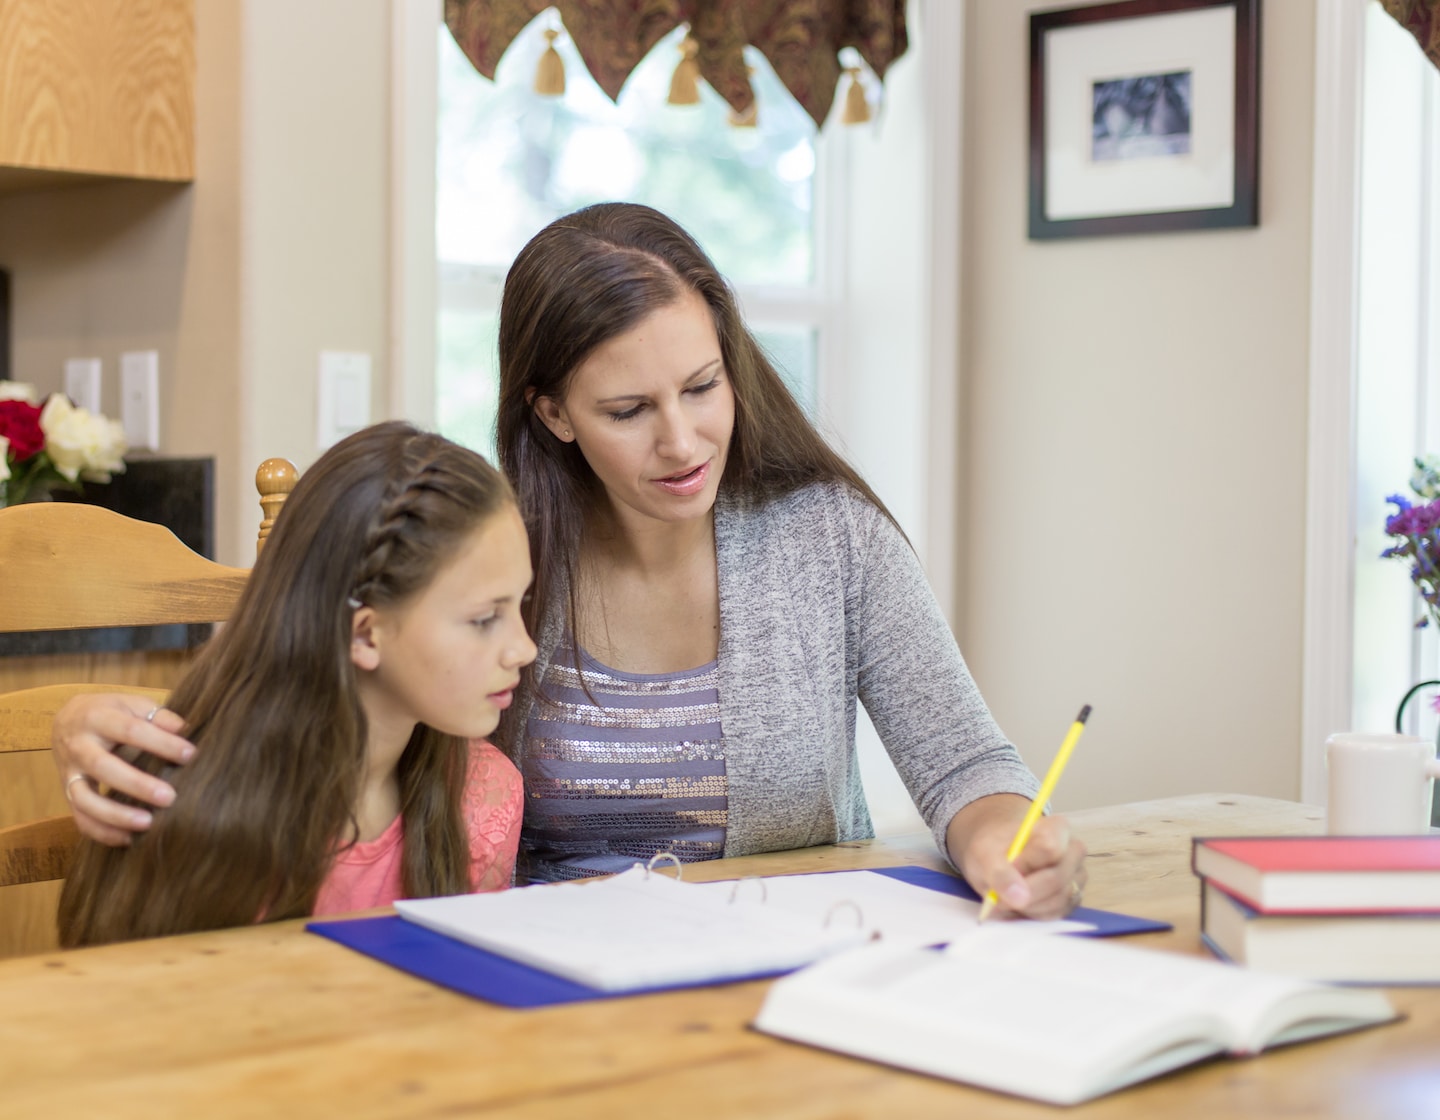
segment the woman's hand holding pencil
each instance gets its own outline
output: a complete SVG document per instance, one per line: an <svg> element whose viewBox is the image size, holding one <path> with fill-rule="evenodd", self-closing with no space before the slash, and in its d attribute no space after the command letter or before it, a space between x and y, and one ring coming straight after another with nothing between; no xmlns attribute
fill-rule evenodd
<svg viewBox="0 0 1440 1120"><path fill-rule="evenodd" d="M1063 815L1042 816L1044 810L1090 711L1088 704L1070 729L1033 802L1015 795L997 795L977 800L957 814L947 831L947 848L967 881L984 894L981 921L993 913L1047 920L1065 916L1078 905L1086 880L1084 844L1072 836Z"/></svg>
<svg viewBox="0 0 1440 1120"><path fill-rule="evenodd" d="M1064 917L1078 904L1086 880L1084 844L1071 835L1068 823L1062 815L1045 816L1035 825L1024 849L1012 860L1008 858L1009 842L1015 831L1019 815L1012 815L1004 826L977 837L972 856L963 869L967 880L987 898L992 891L997 899L991 910L995 916L1020 917L1048 920Z"/></svg>

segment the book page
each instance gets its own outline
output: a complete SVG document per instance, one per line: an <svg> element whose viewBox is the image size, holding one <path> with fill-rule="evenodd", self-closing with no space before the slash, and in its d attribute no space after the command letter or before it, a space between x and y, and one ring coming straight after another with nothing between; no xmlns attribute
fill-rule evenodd
<svg viewBox="0 0 1440 1120"><path fill-rule="evenodd" d="M988 961L984 955L905 949L881 944L838 955L775 983L756 1022L760 1030L910 1068L1060 1103L1077 1101L1224 1050L1223 1025L1211 1014L1180 1009L1133 992L1100 992L1013 964ZM983 939L991 945L1070 942L1077 939L1017 937L996 931Z"/></svg>
<svg viewBox="0 0 1440 1120"><path fill-rule="evenodd" d="M947 950L936 953L916 953L851 984L858 993L868 988L916 1014L934 1016L937 1022L978 1022L997 1047L1038 1055L1064 1054L1080 1066L1129 1049L1135 1038L1144 1038L1173 1023L1178 1009L1151 997L1151 993L1102 983L1103 999L1090 984L1061 983L1020 963L1023 954L965 954ZM981 939L992 948L1012 944L1018 947L1066 939L1016 937L996 928Z"/></svg>
<svg viewBox="0 0 1440 1120"><path fill-rule="evenodd" d="M870 870L778 876L701 884L695 886L723 900L746 900L785 910L823 924L828 918L832 926L859 927L869 936L877 934L887 943L918 946L943 944L977 929L980 903L904 882ZM1016 933L1066 933L1090 931L1095 927L1082 921L995 921L995 926Z"/></svg>
<svg viewBox="0 0 1440 1120"><path fill-rule="evenodd" d="M820 922L750 900L727 902L725 898L638 867L605 880L541 885L496 893L396 902L396 911L405 919L504 956L602 990L621 990L730 979L787 970L812 962L829 953L862 942L866 934L852 925L833 924L828 929Z"/></svg>
<svg viewBox="0 0 1440 1120"><path fill-rule="evenodd" d="M1328 1009L1332 1018L1355 1015L1372 1022L1379 1007L1366 994L1172 953L1065 938L1022 939L998 938L986 927L950 946L946 953L985 961L991 966L1049 978L1057 987L1063 985L1079 998L1108 999L1131 997L1178 1012L1208 1012L1227 1024L1226 1047L1239 1052L1258 1051L1295 1016L1308 1017Z"/></svg>

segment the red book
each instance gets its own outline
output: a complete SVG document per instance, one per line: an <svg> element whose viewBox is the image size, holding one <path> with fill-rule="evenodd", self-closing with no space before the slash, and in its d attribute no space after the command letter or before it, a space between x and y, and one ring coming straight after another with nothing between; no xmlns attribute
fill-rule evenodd
<svg viewBox="0 0 1440 1120"><path fill-rule="evenodd" d="M1440 835L1383 837L1309 836L1194 838L1192 849L1192 868L1197 875L1220 886L1263 914L1440 912Z"/></svg>

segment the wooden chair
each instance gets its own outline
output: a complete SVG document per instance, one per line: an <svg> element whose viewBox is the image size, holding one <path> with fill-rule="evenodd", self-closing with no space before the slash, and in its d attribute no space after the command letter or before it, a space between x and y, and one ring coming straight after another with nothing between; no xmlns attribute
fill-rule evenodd
<svg viewBox="0 0 1440 1120"><path fill-rule="evenodd" d="M0 509L0 633L224 622L243 588L249 570L221 565L195 554L163 527L78 503L35 503ZM82 692L130 692L161 703L190 660L189 652L168 653L142 667L143 680L125 680L148 655L120 654L0 659L0 679L28 684L35 671L48 679L69 678L70 683L48 683L0 693L0 957L54 947L53 919L60 887L79 837L49 754L52 717L65 701ZM260 547L296 477L295 467L283 460L266 460L255 477L265 515L256 549Z"/></svg>

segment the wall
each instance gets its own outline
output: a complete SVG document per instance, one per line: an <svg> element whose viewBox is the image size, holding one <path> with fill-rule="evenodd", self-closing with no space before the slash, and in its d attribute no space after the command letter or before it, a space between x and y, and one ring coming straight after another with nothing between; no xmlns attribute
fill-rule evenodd
<svg viewBox="0 0 1440 1120"><path fill-rule="evenodd" d="M994 712L1033 768L1044 768L1081 703L1094 704L1094 719L1054 803L1060 809L1206 790L1298 796L1312 132L1315 16L1311 4L1268 3L1262 34L1261 225L1256 229L1031 243L1026 238L1028 11L1043 6L1016 0L982 0L968 5L963 345L966 518L961 545L962 648Z"/></svg>
<svg viewBox="0 0 1440 1120"><path fill-rule="evenodd" d="M390 0L245 0L244 9L244 158L242 186L246 255L243 270L243 462L254 464L279 454L303 468L316 458L316 376L321 350L361 351L372 356L372 416L379 419L388 397L387 358L389 343L389 62Z"/></svg>
<svg viewBox="0 0 1440 1120"><path fill-rule="evenodd" d="M254 467L269 455L285 455L305 467L315 456L315 371L321 349L361 350L374 356L373 407L377 418L387 397L389 52L390 4L385 0L201 0L196 5L196 179L189 187L115 181L0 198L0 266L12 271L15 376L48 391L62 389L64 359L96 355L104 361L103 409L118 417L118 355L128 349L157 349L161 362L161 453L217 456L217 554L226 563L249 564L259 515L253 484Z"/></svg>

